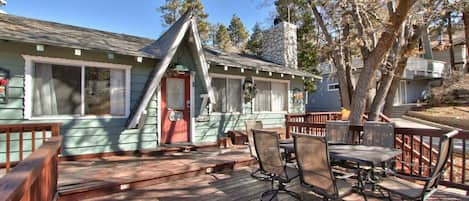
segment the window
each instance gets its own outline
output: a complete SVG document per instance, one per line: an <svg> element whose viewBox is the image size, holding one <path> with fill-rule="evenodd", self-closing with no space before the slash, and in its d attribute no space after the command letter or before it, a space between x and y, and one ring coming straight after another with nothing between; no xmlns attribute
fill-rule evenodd
<svg viewBox="0 0 469 201"><path fill-rule="evenodd" d="M242 93L242 86L241 88L242 78L226 78L214 77L212 80L212 87L214 91L215 95L216 103L212 104L212 112L226 113L237 112L242 112L242 99L241 101Z"/></svg>
<svg viewBox="0 0 469 201"><path fill-rule="evenodd" d="M90 62L40 57L24 56L26 60L26 69L25 118L64 116L77 117L116 116L128 116L129 110L130 66L112 64L105 64Z"/></svg>
<svg viewBox="0 0 469 201"><path fill-rule="evenodd" d="M255 83L257 89L257 93L254 102L254 108L256 112L261 112L265 111L274 112L283 112L288 111L288 83L284 82L266 81L260 80L256 80Z"/></svg>
<svg viewBox="0 0 469 201"><path fill-rule="evenodd" d="M329 84L327 85L328 89L328 91L338 91L340 87L339 83L332 83L334 84Z"/></svg>

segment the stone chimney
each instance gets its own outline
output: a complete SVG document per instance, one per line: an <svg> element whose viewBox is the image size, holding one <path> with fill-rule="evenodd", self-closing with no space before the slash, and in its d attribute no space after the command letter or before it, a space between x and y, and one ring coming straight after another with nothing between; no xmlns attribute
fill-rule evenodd
<svg viewBox="0 0 469 201"><path fill-rule="evenodd" d="M279 22L270 29L265 31L263 35L263 44L261 57L266 60L291 68L297 69L297 26L293 24L286 22Z"/></svg>

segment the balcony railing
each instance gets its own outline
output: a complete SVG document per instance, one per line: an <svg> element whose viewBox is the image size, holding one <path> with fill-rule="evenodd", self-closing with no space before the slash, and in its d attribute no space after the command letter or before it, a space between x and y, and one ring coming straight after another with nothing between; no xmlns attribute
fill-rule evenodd
<svg viewBox="0 0 469 201"><path fill-rule="evenodd" d="M394 132L395 136L395 147L402 150L402 154L398 158L399 163L396 166L396 170L409 175L426 176L430 174L431 168L435 165L438 155L439 138L444 134L450 131L446 130L415 128L408 128L396 127ZM469 173L468 158L467 144L466 140L469 139L469 131L461 131L454 138L453 154L449 157L448 168L442 179L441 184L469 191L469 180L467 174ZM287 117L286 127L288 135L293 132L297 132L302 133L321 136L325 136L325 121L337 119L337 113L331 113L331 118L325 113L309 113L301 117L301 115L293 115L293 117ZM354 143L360 143L363 130L363 126L352 125L350 128L350 133L354 138L359 140ZM385 121L390 120L383 116L380 120Z"/></svg>
<svg viewBox="0 0 469 201"><path fill-rule="evenodd" d="M0 201L29 200L36 200L51 201L56 199L58 172L58 154L61 144L61 136L55 136L45 141L45 142L36 150L9 172L4 177L0 178Z"/></svg>
<svg viewBox="0 0 469 201"><path fill-rule="evenodd" d="M6 172L9 172L11 168L27 157L28 154L32 153L42 144L49 138L61 135L60 134L60 123L39 123L35 124L14 124L0 125L0 147L5 147L5 149L0 151L0 168L5 168Z"/></svg>

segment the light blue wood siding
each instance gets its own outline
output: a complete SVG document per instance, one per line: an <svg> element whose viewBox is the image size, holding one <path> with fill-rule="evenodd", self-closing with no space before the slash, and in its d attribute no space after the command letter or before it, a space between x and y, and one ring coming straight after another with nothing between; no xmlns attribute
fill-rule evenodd
<svg viewBox="0 0 469 201"><path fill-rule="evenodd" d="M219 136L224 136L229 130L245 129L244 121L249 120L258 120L262 121L265 127L285 127L285 117L286 113L257 113L252 110L252 102L247 103L243 103L243 113L239 114L209 114L207 121L196 122L194 140L199 143L216 142ZM225 71L223 66L219 66L211 65L209 72L212 74L214 73L220 75L233 75L245 77L256 77L281 80L290 80L288 100L289 104L289 113L302 113L305 111L305 107L304 103L298 104L293 103L292 95L294 89L298 89L304 91L303 81L301 77L295 77L294 79L289 75L285 74L283 78L278 74L274 73L271 77L267 72L260 72L257 75L255 71L245 69L245 73L241 73L240 68L228 68L228 71ZM196 102L197 112L200 108L200 101ZM198 94L206 93L198 89ZM201 99L196 96L196 101ZM288 69L284 71L288 74ZM204 114L208 114L207 109Z"/></svg>
<svg viewBox="0 0 469 201"><path fill-rule="evenodd" d="M24 106L24 70L25 62L21 55L28 55L81 60L112 63L131 65L131 110L134 108L142 93L146 82L153 67L155 66L156 60L144 59L142 63L137 63L134 57L119 55L115 55L115 58L111 60L107 58L107 53L103 52L90 51L82 50L82 56L73 56L73 49L47 46L44 52L36 52L33 44L20 43L8 41L0 41L0 67L9 69L12 77L10 83L9 100L9 104L0 104L0 124L23 123L50 122L62 122L61 134L63 137L63 155L75 155L108 152L137 150L138 149L148 149L157 147L157 113L158 109L155 95L148 106L148 116L142 129L126 129L125 126L127 119L123 118L105 119L75 119L65 120L61 119L43 120L24 120L23 110ZM5 142L4 135L0 133L0 162L5 161ZM18 135L13 133L11 150L14 152L19 150ZM25 141L25 150L30 150L31 145L29 141ZM12 160L18 159L18 155L12 154ZM36 140L36 147L39 147L41 140ZM24 137L27 138L28 134Z"/></svg>

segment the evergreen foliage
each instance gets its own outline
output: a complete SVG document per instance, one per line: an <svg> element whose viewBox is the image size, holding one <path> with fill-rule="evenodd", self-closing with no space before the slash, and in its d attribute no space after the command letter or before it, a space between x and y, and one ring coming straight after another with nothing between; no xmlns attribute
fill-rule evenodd
<svg viewBox="0 0 469 201"><path fill-rule="evenodd" d="M205 44L207 44L209 39L209 23L207 22L208 14L204 10L204 8L200 0L166 0L165 4L161 6L158 10L162 15L163 20L162 23L165 26L169 26L175 23L178 18L182 15L188 10L192 8L193 10L193 14L197 19L198 30L202 41Z"/></svg>
<svg viewBox="0 0 469 201"><path fill-rule="evenodd" d="M263 42L262 43L263 37L263 32L261 28L259 23L256 23L253 28L253 31L247 43L247 49L257 56L260 56L262 52L262 48Z"/></svg>
<svg viewBox="0 0 469 201"><path fill-rule="evenodd" d="M222 24L220 24L219 26L218 24L218 29L216 35L216 41L218 46L221 50L225 51L229 50L232 46L229 33L226 27Z"/></svg>
<svg viewBox="0 0 469 201"><path fill-rule="evenodd" d="M249 36L249 35L244 26L244 25L239 17L235 14L234 14L231 19L230 24L228 28L228 30L231 42L234 45L238 48L241 48L244 43Z"/></svg>

